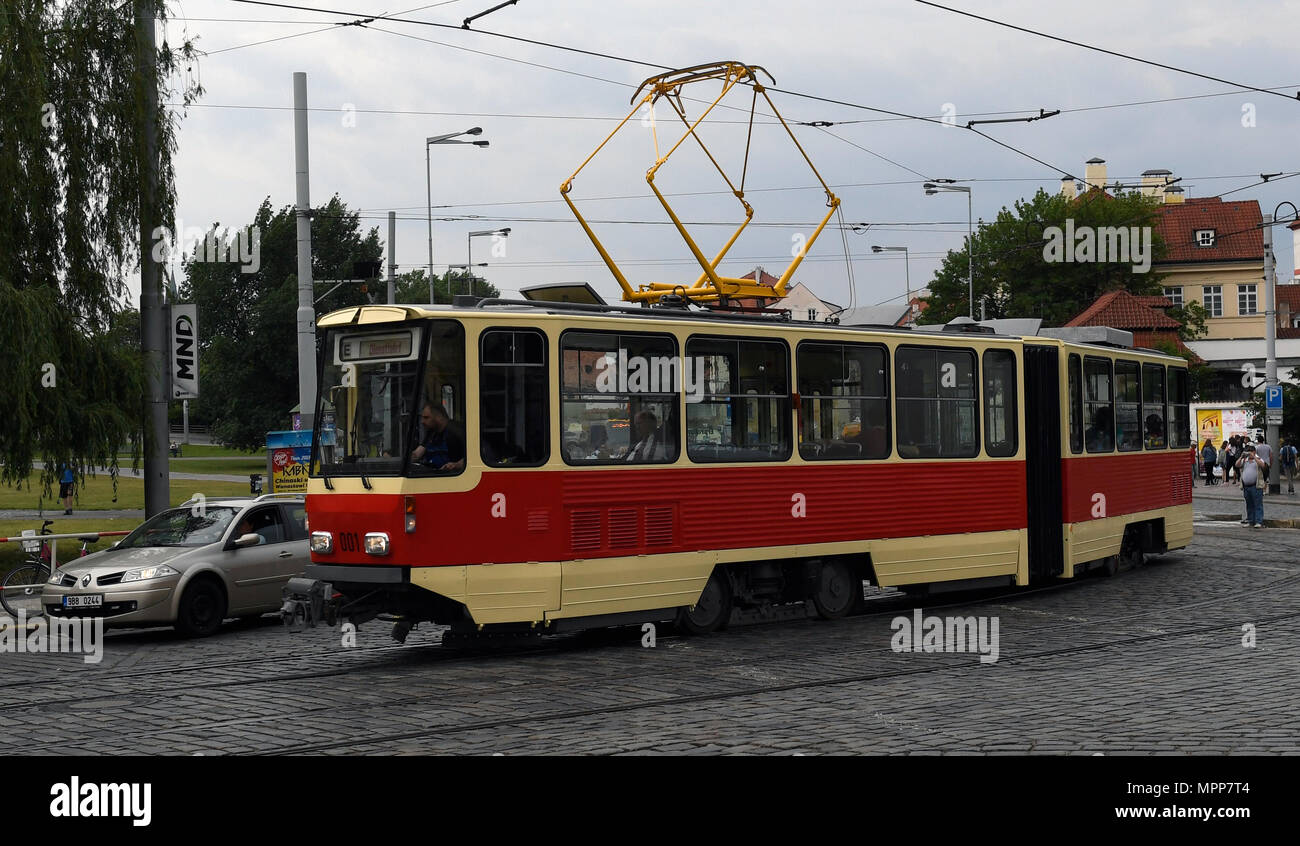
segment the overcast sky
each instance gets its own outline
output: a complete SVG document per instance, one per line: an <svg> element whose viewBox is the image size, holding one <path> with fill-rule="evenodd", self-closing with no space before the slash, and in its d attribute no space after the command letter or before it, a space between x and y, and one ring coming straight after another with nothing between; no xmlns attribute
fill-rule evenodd
<svg viewBox="0 0 1300 846"><path fill-rule="evenodd" d="M1050 165L1040 164L963 130L773 92L775 106L791 121L833 121L832 128L794 127L795 135L841 200L845 222L873 224L867 232L847 234L859 306L903 298L902 253L871 254L872 244L909 247L912 287L920 287L966 234L967 204L960 194L923 195L922 178L949 177L973 187L974 217L986 219L1038 189L1059 190L1061 170L1082 178L1086 159L1103 157L1111 179L1134 181L1147 168L1169 168L1192 197L1209 196L1260 181L1257 174L1300 171L1300 102L1104 55L904 0L774 2L521 0L473 24L476 28L674 67L731 59L764 66L785 90L926 117L1008 117L1062 108L1053 119L979 127ZM310 108L311 201L317 206L336 193L387 241L386 212L396 210L399 272L428 264L424 138L480 126L491 147L431 146L435 271L466 260L466 232L509 226L505 255L493 257L489 238L474 239L475 260L492 262L479 272L507 292L542 281L587 281L612 300L618 286L562 201L557 189L627 113L635 86L658 69L464 31L379 20L365 27L330 25L350 18L220 0L175 2L166 33L173 43L188 35L207 53L193 69L207 93L180 121L176 162L179 222L182 227L247 224L265 197L277 208L294 203L293 72L306 71ZM1104 1L1083 5L953 0L950 4L988 17L1252 86L1300 92L1294 42L1300 2L1200 2ZM575 179L573 196L588 218L611 221L596 228L632 282L692 282L700 271L644 181L655 154L652 135L639 116ZM788 138L764 108L758 114L745 184L756 218L722 270L739 276L759 265L778 274L825 211L825 197ZM742 211L726 189L698 150L683 146L655 180L666 193L693 192L672 201L683 220L738 223ZM454 24L495 4L489 0L454 0L409 11L419 0L302 0L302 5ZM849 298L844 246L837 231L826 231L795 276L822 297L845 305ZM737 179L743 157L749 92L736 89L702 134ZM1267 214L1284 199L1300 204L1300 177L1233 193L1224 199L1257 199ZM1279 277L1292 275L1291 232L1276 227ZM730 229L713 224L694 229L708 255L724 242ZM661 145L674 134L667 103L655 113ZM716 95L715 83L688 89L688 97ZM1167 98L1195 98L1113 108L1095 108Z"/></svg>

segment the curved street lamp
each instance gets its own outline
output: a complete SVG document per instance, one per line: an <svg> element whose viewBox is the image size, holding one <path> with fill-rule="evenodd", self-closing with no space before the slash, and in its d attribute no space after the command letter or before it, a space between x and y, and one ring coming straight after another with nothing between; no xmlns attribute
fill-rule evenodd
<svg viewBox="0 0 1300 846"><path fill-rule="evenodd" d="M435 303L433 267L432 211L431 199L431 177L429 147L436 144L469 144L483 148L489 146L489 142L485 140L464 141L456 139L466 135L479 136L483 130L479 127L474 127L462 132L452 133L426 138L426 174L429 264L428 268L429 280L430 304Z"/></svg>
<svg viewBox="0 0 1300 846"><path fill-rule="evenodd" d="M925 194L929 196L943 191L967 193L968 199L968 277L969 299L969 316L973 321L973 233L972 192L970 187L948 184L954 180L935 180L937 181L924 183Z"/></svg>

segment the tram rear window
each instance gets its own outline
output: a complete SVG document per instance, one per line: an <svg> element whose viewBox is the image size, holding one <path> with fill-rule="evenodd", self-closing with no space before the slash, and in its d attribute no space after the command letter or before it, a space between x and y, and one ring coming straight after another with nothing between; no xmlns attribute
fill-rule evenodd
<svg viewBox="0 0 1300 846"><path fill-rule="evenodd" d="M885 458L890 454L888 401L886 387L887 353L883 347L853 344L802 343L798 348L798 381L801 406L799 439L801 456L808 460Z"/></svg>
<svg viewBox="0 0 1300 846"><path fill-rule="evenodd" d="M976 386L976 356L972 350L903 346L897 349L895 360L895 385L897 414L896 437L899 455L905 458L944 458L973 457L979 454L979 441Z"/></svg>
<svg viewBox="0 0 1300 846"><path fill-rule="evenodd" d="M1188 371L1182 368L1169 367L1168 372L1169 435L1170 447L1175 448L1188 448L1191 444L1191 429L1188 388Z"/></svg>

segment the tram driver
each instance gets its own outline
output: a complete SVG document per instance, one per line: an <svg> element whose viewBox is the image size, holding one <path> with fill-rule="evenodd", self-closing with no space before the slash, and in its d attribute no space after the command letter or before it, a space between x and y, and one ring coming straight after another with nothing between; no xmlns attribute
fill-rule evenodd
<svg viewBox="0 0 1300 846"><path fill-rule="evenodd" d="M421 442L413 451L411 455L412 460L423 466L442 471L458 471L464 469L466 452L464 439L440 403L425 403L421 412L422 435Z"/></svg>

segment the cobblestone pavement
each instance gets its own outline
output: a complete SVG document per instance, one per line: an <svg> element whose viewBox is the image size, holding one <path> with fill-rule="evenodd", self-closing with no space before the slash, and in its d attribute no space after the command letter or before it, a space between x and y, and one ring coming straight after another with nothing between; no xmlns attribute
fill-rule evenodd
<svg viewBox="0 0 1300 846"><path fill-rule="evenodd" d="M1084 578L1060 587L929 598L919 606L902 596L877 600L864 615L831 623L809 620L742 626L708 637L683 638L660 626L655 648L644 648L639 628L541 639L491 649L459 650L440 646L438 628L418 628L402 647L392 643L382 622L360 627L355 648L341 648L338 628L286 633L275 618L228 625L214 638L187 642L168 630L109 632L100 664L71 655L0 654L0 743L15 753L244 754L290 752L333 754L1075 754L1300 753L1294 706L1300 687L1300 531L1204 524L1193 546L1114 578ZM914 606L927 615L997 617L1000 649L997 663L982 663L976 653L893 652L894 617L911 618Z"/></svg>

